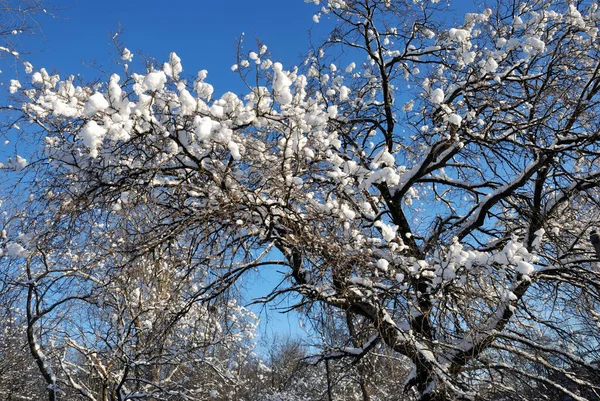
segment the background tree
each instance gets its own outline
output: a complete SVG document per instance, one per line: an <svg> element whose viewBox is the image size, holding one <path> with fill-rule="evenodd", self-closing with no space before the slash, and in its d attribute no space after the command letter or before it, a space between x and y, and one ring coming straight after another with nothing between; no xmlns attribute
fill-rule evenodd
<svg viewBox="0 0 600 401"><path fill-rule="evenodd" d="M598 162L600 67L598 32L600 18L597 3L500 2L468 15L452 29L435 1L328 0L315 19L332 15L337 24L328 41L299 66L288 70L268 57L264 45L237 63L244 76L255 75L243 97L227 92L217 100L203 70L192 80L183 79L181 60L172 52L168 61L141 74L112 75L105 86L77 86L41 70L32 75L32 84L21 92L25 103L22 110L40 129L44 157L27 171L38 176L32 199L42 199L54 221L72 221L71 230L85 242L99 220L122 207L123 202L144 203L154 216L141 231L132 233L134 248L86 246L96 259L127 254L139 260L170 244L189 253L192 270L202 276L202 288L196 300L205 303L227 292L244 273L260 267L287 267L286 284L272 291L271 298L293 291L303 297L297 307L316 305L348 314L351 344L341 349L349 358L363 358L381 346L410 366L401 397L423 400L521 398L525 389L545 388L575 400L586 400L598 393L598 272L588 233L598 220ZM26 241L17 239L25 251L38 247L40 234L25 232ZM50 236L55 228L40 226ZM127 218L115 216L115 225Z"/></svg>

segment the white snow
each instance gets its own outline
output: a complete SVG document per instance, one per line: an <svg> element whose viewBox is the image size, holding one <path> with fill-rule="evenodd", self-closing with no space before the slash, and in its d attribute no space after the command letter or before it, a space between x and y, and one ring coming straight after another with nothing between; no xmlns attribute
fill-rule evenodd
<svg viewBox="0 0 600 401"><path fill-rule="evenodd" d="M343 203L340 207L340 209L344 217L349 220L353 220L355 218L356 214L348 205L344 204Z"/></svg>
<svg viewBox="0 0 600 401"><path fill-rule="evenodd" d="M19 81L14 79L11 79L10 82L9 92L12 94L16 93L21 87L21 85Z"/></svg>
<svg viewBox="0 0 600 401"><path fill-rule="evenodd" d="M179 74L183 71L181 60L173 51L170 55L169 62L163 65L163 70L167 76L177 79L179 78Z"/></svg>
<svg viewBox="0 0 600 401"><path fill-rule="evenodd" d="M232 157L236 160L240 160L241 158L241 156L238 144L232 141L231 140L228 144L228 147L230 151Z"/></svg>
<svg viewBox="0 0 600 401"><path fill-rule="evenodd" d="M204 82L208 74L208 70L202 70L198 72L197 78L195 82L194 87L198 96L199 97L205 99L210 99L214 91L213 86L209 84Z"/></svg>
<svg viewBox="0 0 600 401"><path fill-rule="evenodd" d="M519 16L515 16L513 19L513 26L516 28L522 27L524 24L522 18Z"/></svg>
<svg viewBox="0 0 600 401"><path fill-rule="evenodd" d="M162 90L166 84L167 78L165 72L161 71L155 71L157 72L152 72L146 75L143 82L143 86L145 90L154 91Z"/></svg>
<svg viewBox="0 0 600 401"><path fill-rule="evenodd" d="M196 133L198 140L202 141L203 140L207 140L210 136L214 125L212 120L208 117L203 117L194 122L196 126Z"/></svg>
<svg viewBox="0 0 600 401"><path fill-rule="evenodd" d="M519 261L515 269L518 273L525 275L530 275L535 269L533 265L527 262L523 261Z"/></svg>
<svg viewBox="0 0 600 401"><path fill-rule="evenodd" d="M489 58L486 62L484 68L485 71L490 73L494 73L498 68L498 64L493 58Z"/></svg>
<svg viewBox="0 0 600 401"><path fill-rule="evenodd" d="M336 118L338 113L338 108L336 105L332 105L327 108L327 111L329 118Z"/></svg>
<svg viewBox="0 0 600 401"><path fill-rule="evenodd" d="M6 252L8 256L13 257L26 257L28 253L26 249L21 245L17 243L13 242L11 242L6 245Z"/></svg>
<svg viewBox="0 0 600 401"><path fill-rule="evenodd" d="M451 28L448 33L450 38L459 42L465 42L469 37L469 31L462 29Z"/></svg>
<svg viewBox="0 0 600 401"><path fill-rule="evenodd" d="M463 52L462 54L463 62L467 65L473 63L474 59L475 60L477 53L473 51L469 51L467 52Z"/></svg>
<svg viewBox="0 0 600 401"><path fill-rule="evenodd" d="M389 225L385 223L380 220L377 220L374 224L375 226L380 228L383 238L388 242L389 242L396 238L398 226L394 225Z"/></svg>
<svg viewBox="0 0 600 401"><path fill-rule="evenodd" d="M31 63L26 61L27 62L23 62L23 66L27 74L31 74L33 71L33 67Z"/></svg>
<svg viewBox="0 0 600 401"><path fill-rule="evenodd" d="M532 243L532 247L535 249L539 249L542 243L544 235L545 235L545 230L542 228L541 228L535 232L534 235L534 240Z"/></svg>
<svg viewBox="0 0 600 401"><path fill-rule="evenodd" d="M25 168L28 164L26 159L18 155L16 155L13 159L12 157L7 160L7 167L14 170L14 171L19 172Z"/></svg>
<svg viewBox="0 0 600 401"><path fill-rule="evenodd" d="M350 89L345 86L341 86L339 90L339 97L340 101L344 101L348 99L348 96L350 92Z"/></svg>
<svg viewBox="0 0 600 401"><path fill-rule="evenodd" d="M375 169L381 166L381 165L385 166L392 167L395 165L395 157L387 151L387 148L385 148L382 150L375 156L371 165L372 168Z"/></svg>
<svg viewBox="0 0 600 401"><path fill-rule="evenodd" d="M387 272L388 271L389 263L386 259L379 259L377 262L377 267L381 270L385 272Z"/></svg>
<svg viewBox="0 0 600 401"><path fill-rule="evenodd" d="M121 58L122 60L127 62L131 62L133 58L133 55L128 48L124 48L121 54Z"/></svg>
<svg viewBox="0 0 600 401"><path fill-rule="evenodd" d="M431 92L430 99L432 103L437 104L441 104L443 101L445 96L444 92L441 88L437 88Z"/></svg>
<svg viewBox="0 0 600 401"><path fill-rule="evenodd" d="M448 117L448 122L455 125L459 127L461 126L462 118L462 117L457 114L453 113L449 116Z"/></svg>
<svg viewBox="0 0 600 401"><path fill-rule="evenodd" d="M99 111L103 111L109 107L109 104L103 94L96 92L95 94L89 97L84 107L83 113L85 117L90 117L94 115Z"/></svg>
<svg viewBox="0 0 600 401"><path fill-rule="evenodd" d="M540 53L544 51L545 49L545 42L538 38L534 37L530 37L525 40L525 44L527 45L532 49L534 53Z"/></svg>
<svg viewBox="0 0 600 401"><path fill-rule="evenodd" d="M87 123L80 132L80 135L84 144L90 149L90 155L93 159L98 156L98 150L106 134L106 130L104 127L100 126L93 120Z"/></svg>

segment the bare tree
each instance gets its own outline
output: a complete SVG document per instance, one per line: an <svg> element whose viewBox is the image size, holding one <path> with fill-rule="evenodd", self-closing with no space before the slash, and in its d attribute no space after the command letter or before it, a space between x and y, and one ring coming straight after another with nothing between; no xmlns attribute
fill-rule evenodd
<svg viewBox="0 0 600 401"><path fill-rule="evenodd" d="M78 86L40 70L32 75L32 85L22 92L27 102L22 110L42 131L45 158L40 166L40 191L53 190L47 207L57 216L68 216L81 228L128 202L145 202L157 217L135 237L135 254L141 257L174 240L196 259L203 276L202 298L204 302L227 291L247 271L273 264L286 269L285 283L273 290L269 299L292 292L302 295L298 308L315 304L349 314L349 330L360 324L360 336L340 350L350 358L363 358L381 344L411 365L411 371L401 388L403 399L519 399L525 389L545 388L579 401L598 396L598 261L588 237L598 220L598 163L600 67L599 8L592 2L562 3L550 1L500 2L466 15L463 22L450 29L442 7L434 1L328 0L321 10L338 21L331 37L299 66L289 70L270 60L263 45L237 63L244 76L256 75L243 98L228 92L215 100L203 70L193 82L182 79L181 60L173 53L165 64L140 74L112 75L105 89ZM100 247L88 249L100 258L107 252ZM36 246L34 235L24 249Z"/></svg>

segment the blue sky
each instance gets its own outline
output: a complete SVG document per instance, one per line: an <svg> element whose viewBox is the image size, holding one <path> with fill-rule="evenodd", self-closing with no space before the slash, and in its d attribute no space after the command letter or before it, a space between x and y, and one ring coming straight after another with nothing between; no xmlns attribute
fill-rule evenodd
<svg viewBox="0 0 600 401"><path fill-rule="evenodd" d="M101 73L89 67L95 64L108 73L115 69L113 62L118 58L111 39L115 31L121 30L120 41L134 53L141 53L153 57L162 62L168 60L169 53L174 51L181 57L185 73L192 74L201 69L209 70L209 81L219 93L241 87L241 82L229 68L235 63L237 39L245 32L244 46L248 51L256 49L256 37L264 42L272 53L274 60L289 65L298 61L309 45L309 30L316 27L311 18L318 7L301 0L219 0L215 1L197 0L181 0L176 2L131 0L107 0L103 1L81 0L56 1L52 3L56 9L52 11L53 17L41 16L38 20L42 30L28 46L36 52L26 57L38 68L43 66L49 71L55 70L62 75L81 74L86 78L98 77ZM323 37L324 27L319 23L315 40Z"/></svg>

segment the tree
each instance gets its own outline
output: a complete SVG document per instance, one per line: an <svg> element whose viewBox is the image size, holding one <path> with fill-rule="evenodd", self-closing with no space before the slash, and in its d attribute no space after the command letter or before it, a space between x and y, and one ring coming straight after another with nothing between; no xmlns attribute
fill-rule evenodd
<svg viewBox="0 0 600 401"><path fill-rule="evenodd" d="M207 399L211 394L227 393L239 380L236 367L253 351L250 341L256 328L255 317L225 292L209 299L201 298L205 271L201 267L205 259L198 260L185 246L190 242L171 241L153 245L151 251L138 255L134 250L141 245L137 233L146 229L154 214L141 205L127 202L124 196L121 208L114 208L101 225L95 219L84 236L70 221L51 221L51 213L38 215L27 222L43 221L40 231L32 223L28 228L29 235L35 238L35 248L26 249L18 242L10 242L6 247L11 250L7 258L14 266L13 291L26 300L26 338L31 353L47 386L49 399L54 401L62 396L97 401L137 399L163 399L167 397L191 400Z"/></svg>
<svg viewBox="0 0 600 401"><path fill-rule="evenodd" d="M328 0L315 19L331 16L337 25L326 42L291 70L271 60L264 45L242 58L236 66L247 80L249 92L241 97L229 92L216 99L203 71L190 81L183 78L180 58L172 53L168 62L140 74L112 75L105 86L75 86L72 77L63 80L40 69L32 75L32 85L23 89L23 111L40 130L42 158L26 170L37 178L31 209L45 209L56 219L73 221L71 229L84 234L127 202L143 204L155 216L134 238L132 253L139 259L170 243L184 248L199 264L204 289L198 299L206 302L231 288L245 272L274 265L287 268L286 285L273 290L271 298L291 292L301 295L300 309L314 304L348 313L349 327L361 327L359 340L341 350L350 358L362 358L380 344L410 364L411 372L402 386L404 399L520 399L524 388L545 388L579 401L598 394L598 261L587 238L598 220L598 162L600 69L598 4L585 1L567 3L539 0L520 3L500 1L483 10L465 15L464 22L449 29L443 6L434 1L370 0ZM95 258L121 251L118 245L88 248ZM19 242L26 251L37 246L38 233Z"/></svg>

